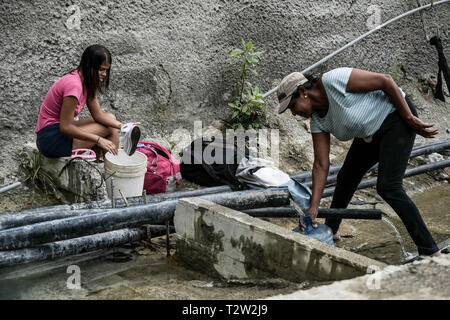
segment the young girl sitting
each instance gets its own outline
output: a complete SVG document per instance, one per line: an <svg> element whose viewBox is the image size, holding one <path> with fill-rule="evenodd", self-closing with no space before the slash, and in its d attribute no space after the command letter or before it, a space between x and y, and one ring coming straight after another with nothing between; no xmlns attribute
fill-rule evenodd
<svg viewBox="0 0 450 320"><path fill-rule="evenodd" d="M87 148L94 148L105 153L110 152L117 155L119 146L119 131L123 126L113 114L102 112L97 97L97 92L102 92L109 87L109 79L111 63L111 55L108 49L100 45L92 45L85 49L78 67L60 78L52 86L48 92L41 106L35 131L37 135L36 143L39 151L47 157L62 157L71 156L72 150ZM134 153L140 134L139 128L133 124L127 124L123 142L126 151L129 155ZM85 104L87 104L91 117L76 120Z"/></svg>

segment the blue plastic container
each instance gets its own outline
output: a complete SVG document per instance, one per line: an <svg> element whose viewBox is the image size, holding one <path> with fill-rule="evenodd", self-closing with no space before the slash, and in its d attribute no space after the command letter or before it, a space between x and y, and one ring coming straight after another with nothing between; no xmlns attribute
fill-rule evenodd
<svg viewBox="0 0 450 320"><path fill-rule="evenodd" d="M305 225L304 235L310 236L311 237L317 240L328 244L332 246L336 246L333 240L333 234L331 228L326 225L318 223L316 228L312 226L312 222L311 218L309 214L305 215L304 214L301 218L302 223ZM298 232L299 232L300 228L298 227L294 229L292 230Z"/></svg>

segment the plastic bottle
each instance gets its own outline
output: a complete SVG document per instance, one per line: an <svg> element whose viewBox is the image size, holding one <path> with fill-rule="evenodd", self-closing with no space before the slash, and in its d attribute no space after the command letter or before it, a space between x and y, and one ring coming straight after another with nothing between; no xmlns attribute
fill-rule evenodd
<svg viewBox="0 0 450 320"><path fill-rule="evenodd" d="M332 246L335 246L333 239L333 234L331 228L326 225L318 223L316 228L312 226L312 222L311 218L309 214L305 215L304 214L301 218L302 222L306 227L303 234L311 237L317 240L328 244ZM297 228L293 230L297 230Z"/></svg>

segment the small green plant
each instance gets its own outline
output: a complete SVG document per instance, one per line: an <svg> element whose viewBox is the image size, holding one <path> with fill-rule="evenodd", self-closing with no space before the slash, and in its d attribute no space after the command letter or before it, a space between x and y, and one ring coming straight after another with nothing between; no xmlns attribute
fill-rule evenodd
<svg viewBox="0 0 450 320"><path fill-rule="evenodd" d="M250 41L246 42L242 39L242 49L234 49L229 52L228 57L228 62L234 66L234 69L227 70L226 73L234 73L238 75L238 81L236 85L233 101L227 104L232 108L231 123L231 127L234 129L240 128L245 129L256 129L260 127L259 118L263 111L264 104L263 97L258 86L254 86L248 81L249 75L259 76L255 69L255 65L259 62L259 58L263 53L263 51L253 51L253 43Z"/></svg>
<svg viewBox="0 0 450 320"><path fill-rule="evenodd" d="M29 181L33 187L40 191L44 192L48 196L55 196L55 190L57 190L56 186L54 182L50 176L43 170L41 170L42 163L41 154L36 152L32 152L31 156L24 152L21 155L21 166L25 174L25 182Z"/></svg>

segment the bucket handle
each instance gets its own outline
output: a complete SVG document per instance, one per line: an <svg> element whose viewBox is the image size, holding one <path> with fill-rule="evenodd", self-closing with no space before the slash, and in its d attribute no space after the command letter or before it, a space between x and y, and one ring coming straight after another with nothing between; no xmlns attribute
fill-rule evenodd
<svg viewBox="0 0 450 320"><path fill-rule="evenodd" d="M115 171L112 173L107 177L106 178L106 173L105 171L105 175L104 179L105 181L114 176L117 172L118 171Z"/></svg>

